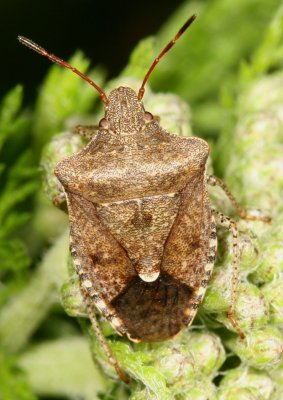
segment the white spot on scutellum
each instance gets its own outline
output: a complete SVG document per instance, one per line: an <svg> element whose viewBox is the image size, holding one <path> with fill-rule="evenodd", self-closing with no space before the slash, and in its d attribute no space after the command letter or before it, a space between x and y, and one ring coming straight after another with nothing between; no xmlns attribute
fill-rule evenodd
<svg viewBox="0 0 283 400"><path fill-rule="evenodd" d="M149 274L145 273L140 273L139 276L143 281L148 282L154 282L158 277L160 273L159 270L158 272L148 273Z"/></svg>

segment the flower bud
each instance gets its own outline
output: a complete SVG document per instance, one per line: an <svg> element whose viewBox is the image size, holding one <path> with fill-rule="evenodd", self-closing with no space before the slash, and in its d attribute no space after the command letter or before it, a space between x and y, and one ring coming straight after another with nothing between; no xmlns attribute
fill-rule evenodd
<svg viewBox="0 0 283 400"><path fill-rule="evenodd" d="M282 327L283 325L283 275L282 273L279 275L274 277L273 281L267 283L261 287L261 290L269 304L270 310L270 323Z"/></svg>
<svg viewBox="0 0 283 400"><path fill-rule="evenodd" d="M282 331L270 325L263 328L247 333L245 339L235 338L226 341L226 345L230 348L241 358L242 362L251 367L259 369L271 369L276 367L282 361L283 355L283 335Z"/></svg>
<svg viewBox="0 0 283 400"><path fill-rule="evenodd" d="M65 196L63 188L61 184L58 180L54 173L54 168L57 162L61 161L65 157L74 153L80 150L85 144L82 138L78 135L68 132L64 132L55 136L44 148L41 161L41 165L44 173L43 176L44 180L43 183L43 187L47 197L52 201L55 206L62 208L66 207L65 200Z"/></svg>
<svg viewBox="0 0 283 400"><path fill-rule="evenodd" d="M219 393L226 393L234 389L247 389L252 390L252 393L256 395L258 399L265 400L273 400L273 397L276 391L276 385L268 374L262 371L258 371L244 366L239 367L228 371L225 375L220 384ZM230 396L226 398L230 400Z"/></svg>

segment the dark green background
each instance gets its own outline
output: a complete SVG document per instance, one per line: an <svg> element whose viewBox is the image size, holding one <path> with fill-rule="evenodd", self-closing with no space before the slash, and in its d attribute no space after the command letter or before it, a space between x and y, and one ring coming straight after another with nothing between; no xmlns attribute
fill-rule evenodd
<svg viewBox="0 0 283 400"><path fill-rule="evenodd" d="M183 1L179 0L156 2L148 0L137 1L91 0L51 0L47 1L33 0L0 1L0 29L1 35L0 46L1 61L0 66L1 70L0 97L17 83L24 83L26 100L31 100L36 94L36 88L42 80L51 63L29 52L15 40L18 35L27 36L62 58L68 59L77 48L83 50L93 64L100 64L106 66L110 76L115 76L126 65L130 52L141 38L155 33L167 18Z"/></svg>

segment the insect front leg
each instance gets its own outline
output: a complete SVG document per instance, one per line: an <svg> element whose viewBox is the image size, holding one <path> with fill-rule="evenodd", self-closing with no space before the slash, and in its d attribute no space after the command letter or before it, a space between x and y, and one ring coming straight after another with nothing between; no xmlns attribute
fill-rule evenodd
<svg viewBox="0 0 283 400"><path fill-rule="evenodd" d="M271 218L270 217L265 215L255 214L250 213L240 205L236 199L230 191L225 183L220 179L214 176L210 175L208 176L207 177L207 183L212 186L217 186L221 188L229 199L234 207L237 214L238 215L243 219L250 220L259 220L265 222L270 222Z"/></svg>
<svg viewBox="0 0 283 400"><path fill-rule="evenodd" d="M233 241L232 240L233 246L233 267L232 282L232 286L231 303L228 312L228 317L232 325L235 329L239 335L241 339L245 339L245 335L241 329L236 319L235 314L235 310L236 296L239 279L240 263L240 252L239 235L237 227L235 221L212 208L212 213L215 215L217 223L232 233Z"/></svg>

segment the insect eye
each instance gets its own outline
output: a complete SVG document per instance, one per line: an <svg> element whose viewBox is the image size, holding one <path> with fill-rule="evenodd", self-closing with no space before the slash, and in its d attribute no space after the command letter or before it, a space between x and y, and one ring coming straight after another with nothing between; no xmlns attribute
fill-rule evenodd
<svg viewBox="0 0 283 400"><path fill-rule="evenodd" d="M153 116L150 112L145 112L144 117L145 121L148 122L152 121L154 117Z"/></svg>
<svg viewBox="0 0 283 400"><path fill-rule="evenodd" d="M99 127L102 128L106 129L109 128L109 123L107 119L106 118L102 118L99 122Z"/></svg>

